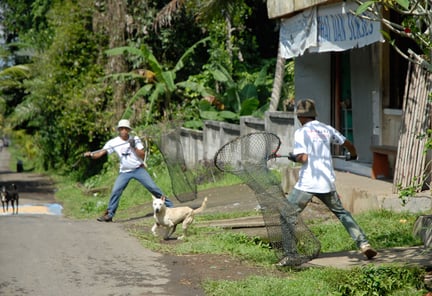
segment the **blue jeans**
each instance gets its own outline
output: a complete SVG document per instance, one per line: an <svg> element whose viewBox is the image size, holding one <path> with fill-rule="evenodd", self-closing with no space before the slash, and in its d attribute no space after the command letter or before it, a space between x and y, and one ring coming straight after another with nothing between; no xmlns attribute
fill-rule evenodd
<svg viewBox="0 0 432 296"><path fill-rule="evenodd" d="M352 216L351 213L344 208L337 192L335 191L327 193L315 193L305 192L294 188L290 193L287 198L288 203L290 204L297 215L286 215L286 221L282 221L282 227L283 235L290 235L295 232L289 230L296 222L297 217L304 209L314 196L321 200L340 221L342 223L346 230L355 242L358 248L362 245L368 242L367 237ZM296 247L292 245L287 245L283 247L285 251L295 249ZM289 240L283 239L287 242L295 242L294 238Z"/></svg>
<svg viewBox="0 0 432 296"><path fill-rule="evenodd" d="M119 174L115 182L112 190L110 199L107 210L108 210L108 215L112 217L114 216L118 207L122 193L127 186L130 180L134 179L141 183L149 192L157 198L160 198L164 195L160 188L157 186L151 177L145 169L140 167L132 171ZM165 203L167 207L173 207L173 203L165 196Z"/></svg>

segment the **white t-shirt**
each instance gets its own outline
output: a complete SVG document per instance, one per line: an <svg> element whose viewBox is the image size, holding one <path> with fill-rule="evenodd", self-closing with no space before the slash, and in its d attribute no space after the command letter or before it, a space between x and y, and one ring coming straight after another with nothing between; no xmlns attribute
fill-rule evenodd
<svg viewBox="0 0 432 296"><path fill-rule="evenodd" d="M294 187L299 190L316 193L327 193L336 190L335 185L335 175L333 165L331 150L331 144L342 145L345 141L345 137L333 127L315 120L305 123L300 129L296 130L294 137L295 141L293 153L296 155L304 153L308 155L308 161L302 165L299 174L299 179Z"/></svg>
<svg viewBox="0 0 432 296"><path fill-rule="evenodd" d="M119 169L120 173L129 172L136 169L143 164L143 160L138 157L135 153L130 147L130 145L127 140L125 141L119 136L110 140L104 145L103 149L107 150L108 154L116 152L120 160L120 167ZM135 136L134 138L136 146L136 149L142 150L144 147L139 137Z"/></svg>

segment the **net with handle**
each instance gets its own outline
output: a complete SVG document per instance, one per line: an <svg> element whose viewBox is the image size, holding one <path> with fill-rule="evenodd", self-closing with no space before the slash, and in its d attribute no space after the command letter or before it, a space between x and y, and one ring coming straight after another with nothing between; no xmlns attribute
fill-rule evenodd
<svg viewBox="0 0 432 296"><path fill-rule="evenodd" d="M262 212L269 242L272 247L280 258L287 258L286 266L297 266L309 261L319 255L320 249L320 244L319 242L294 209L287 201L278 179L269 169L267 165L268 160L275 158L280 147L281 142L278 136L272 133L264 132L254 132L236 138L227 143L218 150L214 158L214 163L217 168L222 171L231 173L237 176L254 191Z"/></svg>
<svg viewBox="0 0 432 296"><path fill-rule="evenodd" d="M183 202L191 201L197 199L197 187L194 174L191 170L187 169L184 155L183 146L181 140L181 124L167 123L153 126L146 128L145 132L153 144L157 146L162 155L170 176L172 190L174 195L178 201Z"/></svg>

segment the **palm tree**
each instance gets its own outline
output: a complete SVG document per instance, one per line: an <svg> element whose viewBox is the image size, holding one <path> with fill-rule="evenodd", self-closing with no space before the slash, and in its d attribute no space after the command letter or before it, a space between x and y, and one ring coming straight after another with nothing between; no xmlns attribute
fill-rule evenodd
<svg viewBox="0 0 432 296"><path fill-rule="evenodd" d="M29 78L30 74L30 68L26 65L19 65L15 66L12 66L0 71L0 93L8 89L12 89L21 87L22 85L22 80L26 78Z"/></svg>
<svg viewBox="0 0 432 296"><path fill-rule="evenodd" d="M16 89L18 90L23 88L23 80L29 78L30 78L30 70L29 66L25 65L15 65L17 66L12 66L0 71L0 127L3 128L4 126L4 116L8 109L8 101L11 101L10 96L6 95L6 93L17 93ZM26 114L20 114L25 118Z"/></svg>

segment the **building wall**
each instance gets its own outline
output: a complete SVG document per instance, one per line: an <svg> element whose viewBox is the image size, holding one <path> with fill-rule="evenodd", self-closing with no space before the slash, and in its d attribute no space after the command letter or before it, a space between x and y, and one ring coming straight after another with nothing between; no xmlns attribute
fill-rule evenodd
<svg viewBox="0 0 432 296"><path fill-rule="evenodd" d="M372 144L377 145L381 144L382 123L381 116L381 92L380 81L379 52L377 46L372 45L361 48L352 49L350 52L351 74L351 93L353 113L353 128L355 143L359 155L362 161L367 162L372 162L372 154L370 147Z"/></svg>
<svg viewBox="0 0 432 296"><path fill-rule="evenodd" d="M319 54L306 54L295 59L295 73L294 77L295 85L296 100L310 98L315 100L318 115L317 119L324 123L331 124L331 84L330 75L331 71L330 66L330 53L321 53Z"/></svg>
<svg viewBox="0 0 432 296"><path fill-rule="evenodd" d="M373 144L382 144L382 118L380 77L379 50L379 46L372 45L360 48L350 50L351 77L351 96L353 112L353 130L355 142L361 162L372 163L372 153L369 148ZM306 54L295 59L295 84L296 100L307 98L313 98L316 102L318 115L317 119L331 125L331 72L330 53L322 53L318 54Z"/></svg>

